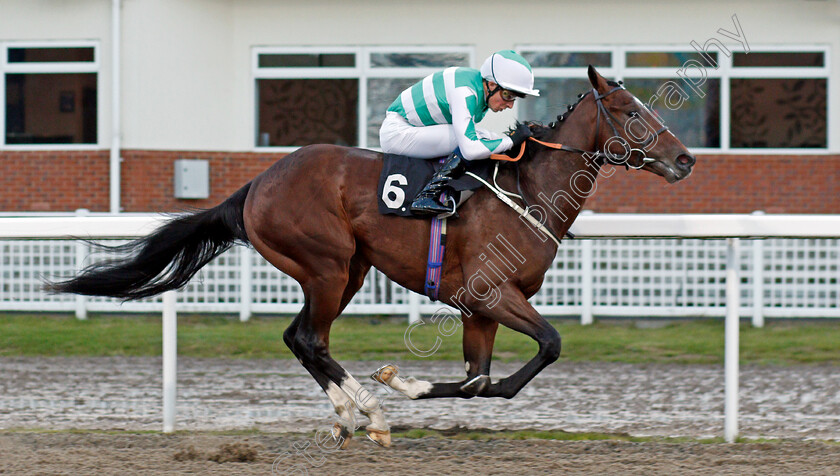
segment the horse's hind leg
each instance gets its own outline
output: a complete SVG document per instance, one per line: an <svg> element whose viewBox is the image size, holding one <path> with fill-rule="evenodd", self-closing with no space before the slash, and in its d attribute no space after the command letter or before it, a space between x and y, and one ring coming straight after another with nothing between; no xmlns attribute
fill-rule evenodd
<svg viewBox="0 0 840 476"><path fill-rule="evenodd" d="M346 394L339 386L330 381L325 390L340 418L334 425L332 433L334 438L341 443L341 448L345 450L355 430L359 427L355 415L355 410L357 406L351 397ZM358 291L363 286L365 277L370 268L370 264L363 260L359 254L350 259L349 279L343 292L339 308L338 315L340 314Z"/></svg>
<svg viewBox="0 0 840 476"><path fill-rule="evenodd" d="M307 300L303 308L284 332L283 337L285 343L303 366L313 377L326 393L339 417L332 430L332 435L342 450L347 448L355 430L358 426L354 411L355 405L350 397L334 383L319 369L313 363L305 361L296 349L295 336L301 321L309 311L309 301Z"/></svg>
<svg viewBox="0 0 840 476"><path fill-rule="evenodd" d="M333 321L362 284L369 266L354 260L351 264L352 278L345 272L335 275L322 272L322 277L312 279L303 286L307 301L303 311L288 330L286 339L295 354L320 384L331 400L342 420L337 431L346 438L356 429L351 408L356 407L371 420L371 424L367 426L368 438L384 446L390 446L390 429L386 421L378 400L330 356L328 348L330 327Z"/></svg>

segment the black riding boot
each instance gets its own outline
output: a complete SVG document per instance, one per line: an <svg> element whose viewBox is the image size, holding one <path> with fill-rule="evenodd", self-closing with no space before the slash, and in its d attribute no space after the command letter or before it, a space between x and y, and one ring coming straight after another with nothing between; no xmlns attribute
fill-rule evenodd
<svg viewBox="0 0 840 476"><path fill-rule="evenodd" d="M459 178L465 170L465 166L457 148L446 160L439 171L434 174L430 181L414 200L410 207L411 212L416 215L437 215L445 213L449 213L453 211L451 207L441 204L439 201L440 194L445 191L450 181Z"/></svg>

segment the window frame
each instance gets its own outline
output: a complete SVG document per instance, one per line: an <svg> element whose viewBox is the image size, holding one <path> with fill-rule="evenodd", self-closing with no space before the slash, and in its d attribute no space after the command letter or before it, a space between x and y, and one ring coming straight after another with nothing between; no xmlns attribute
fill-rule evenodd
<svg viewBox="0 0 840 476"><path fill-rule="evenodd" d="M61 150L97 150L101 148L102 136L100 129L102 122L102 104L100 46L100 42L93 40L79 40L57 41L0 41L0 108L0 150L16 151ZM6 144L6 77L8 73L17 74L49 74L72 73L96 73L97 89L97 142L82 144ZM17 48L93 48L93 62L36 62L8 63L8 50Z"/></svg>
<svg viewBox="0 0 840 476"><path fill-rule="evenodd" d="M368 106L368 80L378 78L421 78L441 70L445 66L425 67L371 67L370 56L375 53L406 53L435 54L459 53L467 55L468 67L475 67L475 47L467 45L416 46L256 46L251 48L251 73L252 121L250 139L252 152L292 153L300 146L258 146L256 139L259 127L258 94L257 81L263 79L358 79L357 134L358 144L354 147L382 150L368 146L367 126ZM259 58L260 54L354 54L355 60L355 67L259 67Z"/></svg>
<svg viewBox="0 0 840 476"><path fill-rule="evenodd" d="M721 147L691 147L692 152L703 154L786 155L808 155L836 153L840 147L840 132L834 130L833 124L840 113L840 105L832 105L832 91L837 86L832 86L831 67L831 49L829 45L821 44L775 45L770 44L750 45L749 53L786 52L819 52L824 54L824 65L819 67L733 67L734 54L744 52L742 48L730 44L726 44L732 54L728 56L713 48L708 51L717 51L718 68L706 67L707 77L720 79L720 113L719 122ZM764 78L819 78L827 80L826 127L826 148L733 148L730 144L730 118L731 112L730 79L759 79ZM665 78L683 81L676 73L682 66L662 67L626 67L626 53L633 52L692 52L697 51L690 45L666 45L646 44L627 46L603 45L568 46L540 45L523 45L516 45L517 52L610 52L612 56L612 66L598 68L599 73L611 79L627 82L637 78ZM535 76L549 78L587 78L587 67L549 68L533 67ZM644 102L650 98L638 98Z"/></svg>

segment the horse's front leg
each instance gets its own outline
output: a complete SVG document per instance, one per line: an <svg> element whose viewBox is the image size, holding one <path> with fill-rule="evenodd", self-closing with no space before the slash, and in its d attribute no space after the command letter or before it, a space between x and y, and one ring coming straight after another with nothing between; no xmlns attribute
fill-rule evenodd
<svg viewBox="0 0 840 476"><path fill-rule="evenodd" d="M559 334L530 304L519 288L508 282L496 288L500 295L500 299L491 301L487 300L473 299L469 304L469 308L492 320L509 328L527 335L538 343L538 354L511 376L490 384L489 375L479 377L481 384L481 390L478 396L512 398L543 369L560 358L561 339Z"/></svg>
<svg viewBox="0 0 840 476"><path fill-rule="evenodd" d="M543 369L558 359L561 351L561 337L555 328L533 308L519 289L508 285L505 289L501 289L503 297L493 309L483 311L487 316L505 326L527 335L536 341L538 345L538 354L512 375L488 386L479 396L486 397L495 397L512 398Z"/></svg>
<svg viewBox="0 0 840 476"><path fill-rule="evenodd" d="M414 377L401 378L398 374L398 369L392 364L381 367L371 376L374 380L387 385L412 399L427 398L445 398L450 397L471 398L486 391L490 384L489 374L493 348L498 322L478 314L474 314L468 318L462 314L463 332L463 345L465 368L467 375L466 379L460 382L452 383L432 383L415 379Z"/></svg>
<svg viewBox="0 0 840 476"><path fill-rule="evenodd" d="M466 380L458 386L458 390L472 396L481 395L490 384L490 369L493 348L498 327L498 322L477 313L469 317L462 313L463 333L463 346L465 365L467 376ZM440 388L441 393L444 393L444 389Z"/></svg>
<svg viewBox="0 0 840 476"><path fill-rule="evenodd" d="M429 389L409 397L414 398L434 398L455 397L470 398L474 396L512 398L532 379L544 368L559 358L561 346L561 339L559 334L530 304L518 288L510 285L497 288L503 295L491 308L480 300L471 301L468 308L474 309L473 316L463 319L465 330L465 343L468 337L467 326L471 319L479 316L528 335L538 343L539 349L537 355L514 374L495 383L491 383L489 375L489 355L492 351L492 338L488 347L486 338L491 330L485 325L485 340L471 340L471 344L475 345L476 356L486 354L486 364L482 365L483 360L476 360L477 370L469 368L467 381L456 383L434 383L423 382ZM421 383L410 378L402 380L393 372L394 377L388 384L401 392L402 382ZM482 328L481 321L476 321L476 327ZM373 378L384 382L389 379L376 378L376 373ZM491 329L495 337L496 326ZM380 372L380 377L390 372ZM465 344L465 356L469 347Z"/></svg>

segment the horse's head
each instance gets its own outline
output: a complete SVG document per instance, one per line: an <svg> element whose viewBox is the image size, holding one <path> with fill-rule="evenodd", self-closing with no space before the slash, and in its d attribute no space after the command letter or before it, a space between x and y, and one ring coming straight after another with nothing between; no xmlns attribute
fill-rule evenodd
<svg viewBox="0 0 840 476"><path fill-rule="evenodd" d="M670 183L689 177L696 159L681 142L659 119L648 107L632 94L617 83L609 82L590 65L588 73L593 89L593 95L598 109L596 119L596 135L595 140L597 149L603 152L607 162L650 171L663 177Z"/></svg>

